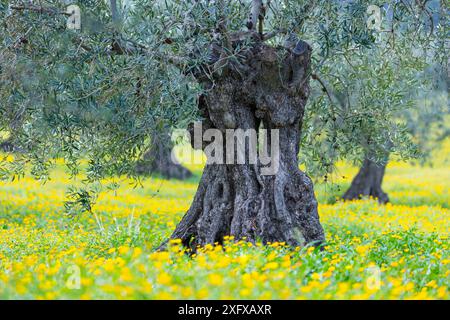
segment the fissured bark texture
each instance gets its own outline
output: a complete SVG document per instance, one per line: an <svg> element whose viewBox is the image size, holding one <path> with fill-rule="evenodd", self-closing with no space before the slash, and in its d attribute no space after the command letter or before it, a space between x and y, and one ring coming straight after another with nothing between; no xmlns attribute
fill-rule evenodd
<svg viewBox="0 0 450 320"><path fill-rule="evenodd" d="M205 119L202 123L203 130L210 128L219 129L225 138L225 129L257 129L261 127L268 130L269 138L273 129L279 130L279 144L280 154L278 171L272 175L261 175L261 164L207 164L205 168L196 194L190 208L172 234L171 239L181 239L183 244L194 249L199 245L221 243L224 236L231 235L237 240L242 239L253 242L284 242L293 246L309 244L320 245L325 241L324 232L319 220L316 200L311 179L298 168L298 157L301 126L306 103L310 89L309 84L311 56L311 48L305 43L304 50L300 56L285 48L275 48L259 41L257 33L253 38L254 43L250 48L241 52L239 62L230 58L224 63L221 48L213 45L211 51L211 64L202 68L211 71L212 76L208 76L199 71L196 76L205 89L205 94L199 98L199 108ZM237 35L232 41L233 48L237 47L241 41ZM269 149L272 150L276 147L269 142Z"/></svg>

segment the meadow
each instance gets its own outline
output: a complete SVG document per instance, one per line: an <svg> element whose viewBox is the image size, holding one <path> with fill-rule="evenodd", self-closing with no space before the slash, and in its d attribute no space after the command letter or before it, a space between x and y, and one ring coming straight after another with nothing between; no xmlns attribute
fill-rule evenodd
<svg viewBox="0 0 450 320"><path fill-rule="evenodd" d="M312 248L290 248L281 243L275 243L264 246L228 238L224 244L202 248L193 256L187 255L177 240L171 241L168 252L153 251L171 232L192 201L201 172L201 166L190 166L195 176L186 181L166 180L153 177L144 181L142 189L125 184L115 193L102 194L90 215L86 213L75 218L65 215L63 203L67 186L72 184L60 163L55 166L51 178L45 185L28 177L12 182L0 182L0 299L445 299L449 299L450 259L448 239L450 204L450 144L447 142L432 165L422 167L412 163L392 162L388 167L383 186L392 202L383 206L370 199L348 202L335 200L349 184L357 169L345 164L340 164L332 184L318 184L315 189L319 202L319 212L327 237L327 246L323 252Z"/></svg>

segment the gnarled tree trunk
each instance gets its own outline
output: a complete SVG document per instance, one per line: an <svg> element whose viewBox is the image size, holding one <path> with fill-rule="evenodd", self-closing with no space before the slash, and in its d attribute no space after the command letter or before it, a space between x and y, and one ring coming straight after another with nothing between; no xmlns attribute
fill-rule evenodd
<svg viewBox="0 0 450 320"><path fill-rule="evenodd" d="M199 98L199 108L206 119L202 124L204 130L211 128L220 130L225 138L227 129L258 129L262 123L267 131L279 130L279 146L268 141L268 147L272 152L279 147L279 168L273 175L261 175L262 164L207 164L191 207L179 223L171 237L173 239L181 239L183 244L192 248L217 242L221 243L224 236L229 235L252 242L285 242L290 245L297 246L306 244L321 245L325 241L323 229L319 220L316 200L311 179L298 168L298 157L301 126L309 90L311 48L303 40L304 50L299 55L283 48L274 48L263 43L255 32L252 36L255 44L248 50L240 54L246 57L238 63L230 61L218 72L214 72L214 81L198 73L197 77L207 93ZM212 52L216 59L211 62L224 61ZM233 48L238 44L240 40L232 40Z"/></svg>
<svg viewBox="0 0 450 320"><path fill-rule="evenodd" d="M383 204L389 201L388 195L383 191L381 187L383 178L385 173L385 169L387 164L387 159L382 163L377 163L373 161L368 157L366 157L358 173L353 180L350 187L343 196L343 199L347 200L351 200L360 199L365 196L366 197L370 196L374 198L378 199L379 202Z"/></svg>
<svg viewBox="0 0 450 320"><path fill-rule="evenodd" d="M138 174L145 175L149 175L155 173L169 179L176 179L183 180L192 176L191 172L173 159L171 155L173 146L174 146L168 131L164 131L152 137L150 149L144 154L143 159L136 164L136 170Z"/></svg>

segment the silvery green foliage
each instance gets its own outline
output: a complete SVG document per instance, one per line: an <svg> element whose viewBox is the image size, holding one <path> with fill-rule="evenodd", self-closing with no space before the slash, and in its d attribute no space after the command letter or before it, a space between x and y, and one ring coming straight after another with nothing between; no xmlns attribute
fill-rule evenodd
<svg viewBox="0 0 450 320"><path fill-rule="evenodd" d="M367 154L381 162L386 161L388 154L395 154L405 159L422 155L427 143L418 143L415 127L420 127L420 121L407 116L413 114L427 115L428 125L422 126L422 136L430 132L430 121L444 125L441 117L448 112L446 98L425 111L416 100L422 95L435 95L436 73L427 71L431 66L440 65L443 70L447 64L446 49L443 44L446 17L437 1L423 2L425 6L409 1L330 1L319 7L299 4L297 10L284 6L285 15L278 15L288 28L291 20L301 21L300 25L290 25L304 34L303 38L315 45L314 56L315 62L312 73L320 76L321 82L313 81L313 92L307 111L300 156L309 173L317 177L333 171L336 161L342 159L362 161ZM369 4L381 8L377 28L368 28L367 24L370 19L366 11ZM305 6L309 9L307 19L304 11Z"/></svg>
<svg viewBox="0 0 450 320"><path fill-rule="evenodd" d="M36 177L46 179L53 157L63 157L71 174L78 174L81 159L88 158L88 166L83 166L89 182L116 175L132 175L134 162L139 156L149 137L165 126L182 127L197 117L196 102L200 90L190 74L210 58L208 48L213 41L226 42L222 28L229 33L244 30L251 1L190 0L118 1L121 19L113 22L109 1L74 1L81 9L81 30L66 30L67 15L61 14L68 4L56 0L32 2L31 6L49 8L53 10L12 9L11 5L29 7L30 1L0 1L0 130L12 133L25 151L17 156L13 164L1 163L0 174L6 178L23 174L25 163L31 163L32 172ZM331 170L335 161L342 158L359 159L369 150L376 153L395 152L405 157L416 154L407 125L402 119L403 110L411 108L417 91L427 90L427 79L422 73L426 66L445 57L440 40L444 37L442 29L442 8L433 1L392 1L389 7L385 1L272 0L266 9L265 32L280 31L279 35L268 40L274 45L282 45L287 34L294 34L313 46L313 73L319 77L328 89L327 94L318 81L314 81L304 127L302 157L311 172L323 173ZM379 30L367 28L369 4L381 7L382 18ZM239 60L239 48L228 54L227 59Z"/></svg>

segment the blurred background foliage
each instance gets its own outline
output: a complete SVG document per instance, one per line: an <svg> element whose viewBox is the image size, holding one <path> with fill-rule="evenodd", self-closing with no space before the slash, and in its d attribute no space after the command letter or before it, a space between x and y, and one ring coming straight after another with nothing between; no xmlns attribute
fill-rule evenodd
<svg viewBox="0 0 450 320"><path fill-rule="evenodd" d="M220 21L226 21L227 33L246 30L245 26L251 1L174 0L158 1L10 1L0 0L0 131L14 140L18 150L13 161L5 157L0 163L0 176L5 179L22 177L28 168L37 179L46 180L55 158L62 158L72 176L78 175L83 167L86 184L92 184L109 177L131 177L139 181L134 172L134 164L142 155L150 137L165 128L185 128L188 123L199 118L196 107L197 97L202 91L190 73L208 61L210 43L221 40L216 31ZM319 179L331 173L339 159L360 163L368 153L381 162L388 153L403 159L424 158L439 140L448 135L448 102L447 9L442 1L365 1L361 0L329 1L279 0L266 2L265 32L279 32L268 42L275 46L281 46L287 35L294 34L313 46L312 89L304 121L300 160L309 174ZM69 2L81 8L81 30L66 29L68 16L65 11ZM366 10L370 4L380 7L379 28L367 27L372 14ZM240 59L238 47L226 59ZM111 3L117 3L118 15L112 18ZM84 158L88 165L79 167Z"/></svg>

